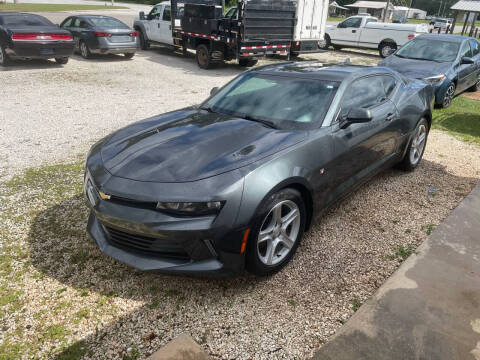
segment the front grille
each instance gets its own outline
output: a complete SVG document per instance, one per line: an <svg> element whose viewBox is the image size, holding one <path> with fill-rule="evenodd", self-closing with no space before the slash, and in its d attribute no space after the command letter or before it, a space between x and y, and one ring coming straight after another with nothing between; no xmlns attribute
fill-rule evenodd
<svg viewBox="0 0 480 360"><path fill-rule="evenodd" d="M185 251L178 243L166 240L158 239L141 235L124 232L110 227L106 227L108 242L114 246L126 250L149 255L185 259L189 258L188 254Z"/></svg>

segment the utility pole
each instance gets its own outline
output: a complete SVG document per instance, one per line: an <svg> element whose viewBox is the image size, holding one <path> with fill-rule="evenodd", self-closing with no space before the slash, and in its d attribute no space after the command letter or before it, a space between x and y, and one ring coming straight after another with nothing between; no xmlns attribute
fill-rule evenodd
<svg viewBox="0 0 480 360"><path fill-rule="evenodd" d="M390 0L387 0L386 8L384 10L383 17L382 21L383 19L383 22L385 22L388 10L390 6Z"/></svg>

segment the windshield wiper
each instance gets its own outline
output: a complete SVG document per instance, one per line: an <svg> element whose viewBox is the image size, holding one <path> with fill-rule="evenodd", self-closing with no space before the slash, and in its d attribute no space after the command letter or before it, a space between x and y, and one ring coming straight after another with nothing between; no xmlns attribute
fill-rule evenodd
<svg viewBox="0 0 480 360"><path fill-rule="evenodd" d="M257 118L247 114L243 113L242 114L238 114L239 116L240 117L246 120L257 122L262 124L266 126L274 129L278 129L274 122L268 120Z"/></svg>
<svg viewBox="0 0 480 360"><path fill-rule="evenodd" d="M216 113L211 106L201 106L203 107L198 107L202 110L204 110L210 113Z"/></svg>

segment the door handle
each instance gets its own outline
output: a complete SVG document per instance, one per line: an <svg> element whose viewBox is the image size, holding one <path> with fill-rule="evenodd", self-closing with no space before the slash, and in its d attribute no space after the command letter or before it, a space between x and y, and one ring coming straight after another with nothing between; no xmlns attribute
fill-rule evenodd
<svg viewBox="0 0 480 360"><path fill-rule="evenodd" d="M395 119L395 114L393 113L389 113L386 117L386 121L393 121L391 120Z"/></svg>
<svg viewBox="0 0 480 360"><path fill-rule="evenodd" d="M158 28L160 28L160 23L157 24Z"/></svg>
<svg viewBox="0 0 480 360"><path fill-rule="evenodd" d="M352 33L356 33L356 30L352 30Z"/></svg>

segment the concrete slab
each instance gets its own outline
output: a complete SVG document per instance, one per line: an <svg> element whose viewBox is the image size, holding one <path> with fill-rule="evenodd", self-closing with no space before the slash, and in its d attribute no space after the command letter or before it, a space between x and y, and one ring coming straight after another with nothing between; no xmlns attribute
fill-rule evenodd
<svg viewBox="0 0 480 360"><path fill-rule="evenodd" d="M184 333L176 338L159 350L150 356L147 360L210 360L209 356L205 354L202 348L189 336Z"/></svg>
<svg viewBox="0 0 480 360"><path fill-rule="evenodd" d="M365 359L412 360L416 359L455 360L480 360L480 184L474 189L440 226L431 235L415 254L405 261L397 271L378 291L342 328L339 333L314 356L314 360L354 360Z"/></svg>

